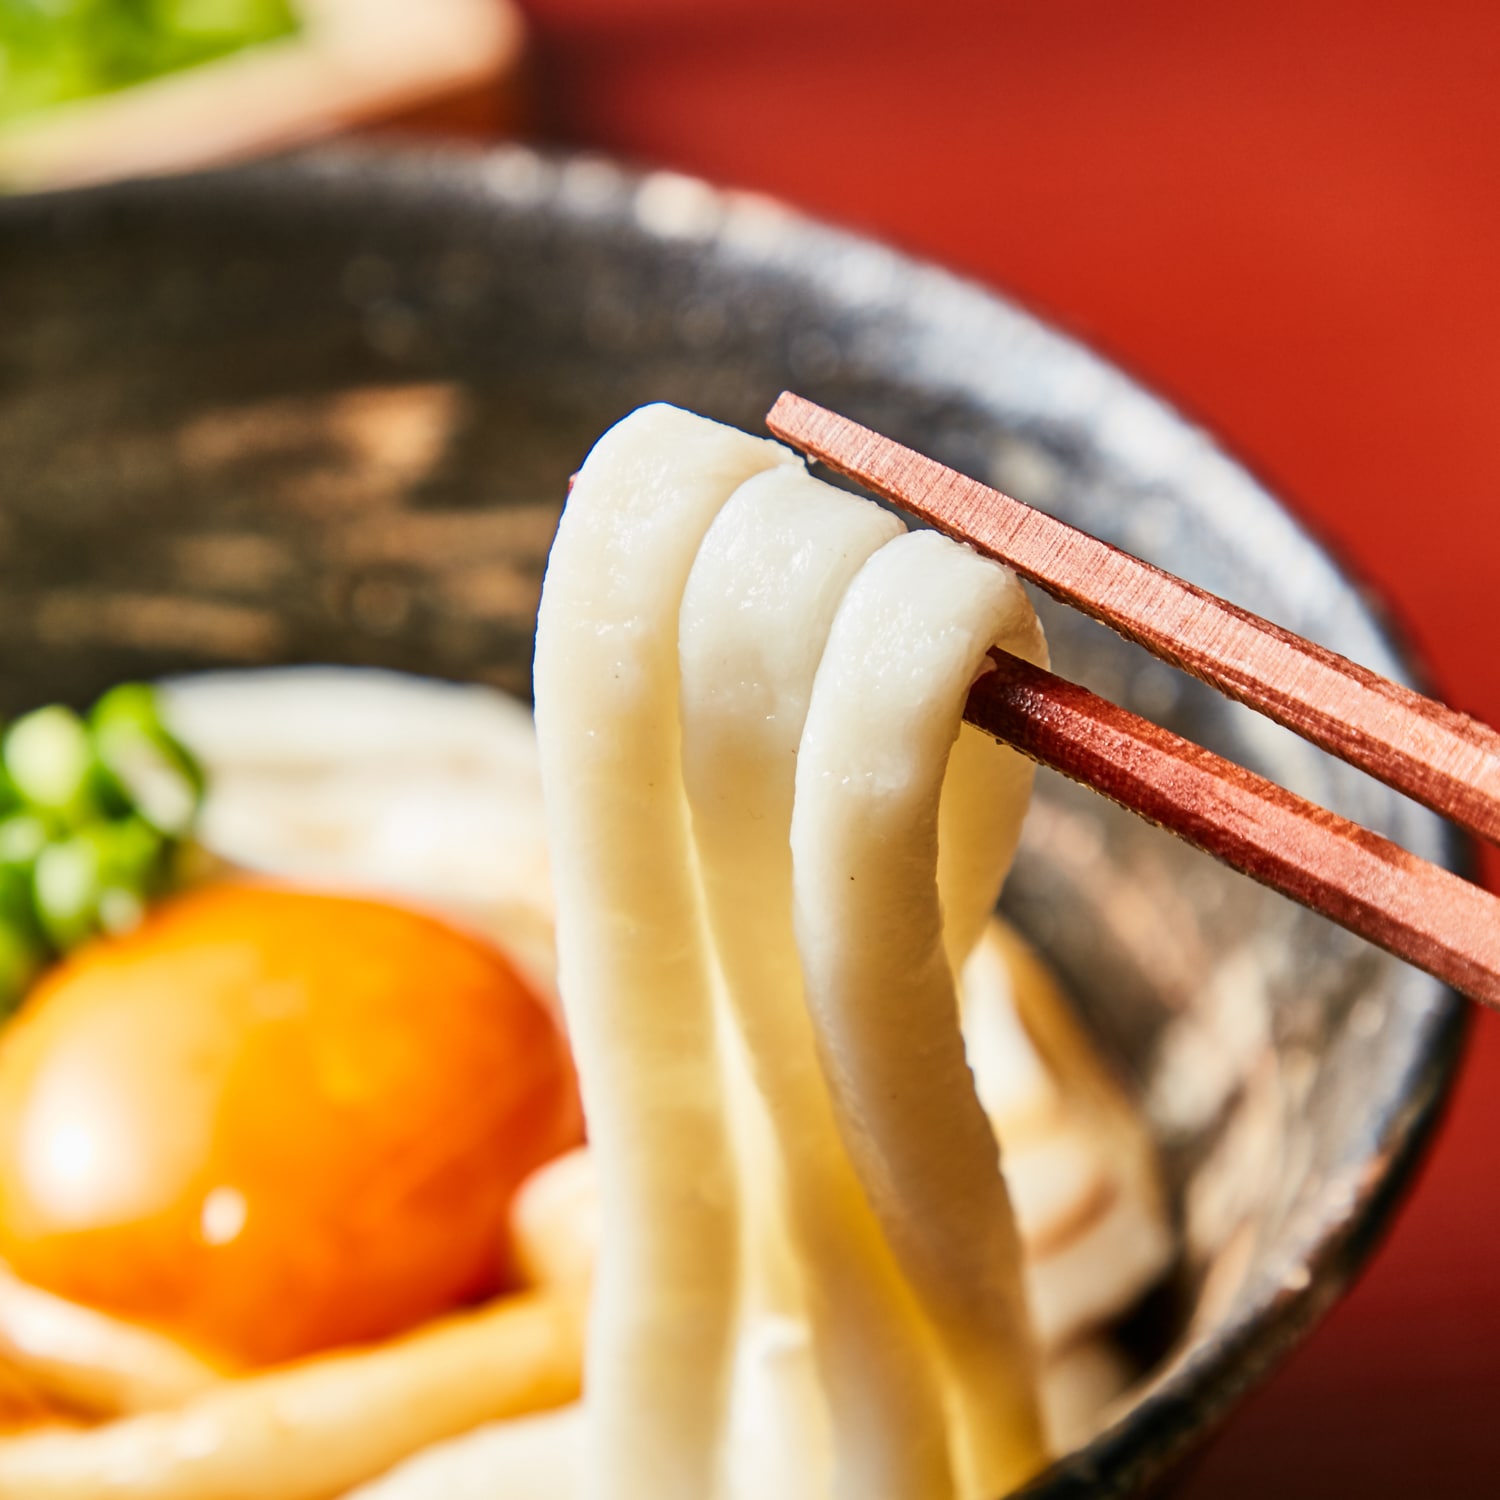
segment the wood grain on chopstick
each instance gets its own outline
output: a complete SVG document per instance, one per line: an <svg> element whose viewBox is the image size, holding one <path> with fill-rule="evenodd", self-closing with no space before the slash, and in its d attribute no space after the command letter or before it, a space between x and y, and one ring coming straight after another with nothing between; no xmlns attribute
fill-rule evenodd
<svg viewBox="0 0 1500 1500"><path fill-rule="evenodd" d="M1004 563L1048 592L1316 744L1480 836L1500 842L1500 737L1495 731L1001 493L792 393L783 393L766 419L772 433L885 498Z"/></svg>
<svg viewBox="0 0 1500 1500"><path fill-rule="evenodd" d="M1290 897L1478 1000L1500 1007L1500 901L1483 889L1268 781L1057 676L998 650L991 653L995 668L979 679L970 694L966 716L971 723L1178 835L1274 890Z"/></svg>

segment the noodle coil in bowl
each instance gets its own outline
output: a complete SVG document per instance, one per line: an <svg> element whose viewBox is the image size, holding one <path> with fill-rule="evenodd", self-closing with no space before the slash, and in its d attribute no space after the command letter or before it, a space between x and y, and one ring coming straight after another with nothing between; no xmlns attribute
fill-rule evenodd
<svg viewBox="0 0 1500 1500"><path fill-rule="evenodd" d="M522 784L525 756L431 699L359 695L304 677L259 700L220 698L200 728L188 722L229 674L297 662L380 668L529 697L535 610L567 480L600 432L641 403L669 399L752 431L779 389L793 386L1383 671L1405 670L1347 581L1254 482L1181 419L1093 356L997 298L765 204L677 178L510 151L475 158L324 156L196 179L13 202L0 209L0 265L17 311L0 330L0 455L4 460L5 714L61 699L82 706L117 681L167 679L166 706L219 775L203 837L252 874L292 844L308 883L341 883L355 864L384 899L429 858L431 883L411 899L467 933L489 924L527 985L547 999L549 931L526 809L501 810L489 788ZM1089 1055L1104 1059L1096 1108L1142 1122L1173 1258L1146 1301L1099 1311L1129 1385L1096 1414L1075 1448L1030 1482L1035 1494L1133 1493L1160 1473L1315 1318L1353 1273L1403 1178L1453 1064L1458 1012L1438 988L1051 777L1040 775L1003 907L1028 948L988 955L1012 976L1038 955L1079 1010ZM295 1391L347 1389L364 1407L365 1474L339 1468L315 1435L278 1459L310 1494L332 1493L505 1412L455 1401L447 1374L427 1386L442 1414L422 1434L397 1433L398 1378L472 1357L492 1393L514 1372L487 1365L474 1320L506 1319L506 1348L577 1346L577 1300L544 1292L501 1300L232 1382L164 1356L115 1466L173 1444L172 1412L199 1398L219 1454L253 1452ZM1039 604L1056 668L1432 857L1457 858L1437 823L1082 622ZM33 1437L26 1482L68 1471L79 1434L123 1444L81 1409L70 1426ZM1058 1075L1083 1043L1044 1005L1030 1035ZM266 777L280 754L282 829L228 800ZM1072 1170L1062 1147L1032 1161L1037 1222ZM535 1406L571 1401L567 1369L540 1369ZM299 722L336 771L330 781L284 738ZM1063 1263L1065 1288L1100 1284L1083 1260ZM211 1456L177 1493L215 1493ZM413 812L391 788L417 780L432 790ZM256 1380L265 1407L228 1405ZM469 805L488 823L466 842ZM444 724L447 749L417 743Z"/></svg>

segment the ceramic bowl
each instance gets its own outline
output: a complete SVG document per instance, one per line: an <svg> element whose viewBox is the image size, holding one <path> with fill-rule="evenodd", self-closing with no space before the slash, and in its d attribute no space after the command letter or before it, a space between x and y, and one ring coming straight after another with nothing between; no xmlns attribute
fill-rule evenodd
<svg viewBox="0 0 1500 1500"><path fill-rule="evenodd" d="M1409 679L1403 654L1340 569L1255 480L1180 415L1110 365L1003 298L772 204L677 177L509 149L479 156L335 152L205 176L0 203L0 710L93 694L116 679L282 660L372 663L526 691L539 583L567 478L600 431L639 403L665 398L756 430L777 392L792 387L1375 668ZM1158 1138L1183 1252L1172 1279L1124 1331L1151 1367L1096 1438L1031 1485L1035 1497L1122 1496L1150 1488L1308 1329L1347 1285L1398 1198L1456 1063L1463 1011L1443 988L1079 789L1044 773L1005 906L1057 968ZM1437 819L1078 617L1041 602L1057 670L1450 866L1464 851Z"/></svg>

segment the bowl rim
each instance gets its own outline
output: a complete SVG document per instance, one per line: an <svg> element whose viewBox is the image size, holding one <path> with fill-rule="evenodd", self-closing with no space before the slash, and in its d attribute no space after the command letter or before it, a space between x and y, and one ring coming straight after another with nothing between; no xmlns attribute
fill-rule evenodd
<svg viewBox="0 0 1500 1500"><path fill-rule="evenodd" d="M341 142L251 163L186 174L0 197L0 239L39 232L77 237L93 223L200 199L231 203L270 218L291 194L330 208L449 196L471 213L518 207L575 221L601 221L623 208L641 233L669 241L685 237L745 259L745 225L771 267L821 291L829 287L820 268L841 255L920 283L975 314L1021 321L1100 374L1138 410L1239 477L1259 523L1274 522L1318 559L1351 596L1351 608L1410 682L1429 677L1411 643L1324 542L1180 409L1112 360L1010 295L848 229L839 228L761 193L724 188L680 172L622 162L599 152L540 149L527 145L474 146ZM1460 996L1426 976L1413 974L1404 1001L1417 1003L1398 1085L1366 1122L1354 1189L1307 1225L1276 1286L1263 1284L1204 1344L1149 1383L1144 1395L1082 1447L1060 1457L1018 1493L1034 1500L1097 1500L1141 1492L1206 1439L1243 1395L1269 1375L1345 1292L1376 1249L1438 1124L1463 1053L1471 1012ZM1441 862L1464 876L1474 871L1473 845L1432 813Z"/></svg>

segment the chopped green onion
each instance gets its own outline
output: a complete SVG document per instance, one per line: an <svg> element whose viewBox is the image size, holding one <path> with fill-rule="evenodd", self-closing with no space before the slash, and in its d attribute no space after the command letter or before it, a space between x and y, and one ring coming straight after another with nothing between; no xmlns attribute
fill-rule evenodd
<svg viewBox="0 0 1500 1500"><path fill-rule="evenodd" d="M45 963L47 956L39 943L29 939L20 928L7 924L0 924L0 1014L9 1013L18 1004Z"/></svg>
<svg viewBox="0 0 1500 1500"><path fill-rule="evenodd" d="M123 683L109 690L99 698L88 715L90 725L97 736L121 729L150 737L166 733L160 713L156 691L145 683Z"/></svg>
<svg viewBox="0 0 1500 1500"><path fill-rule="evenodd" d="M164 724L152 688L127 683L107 693L85 719L61 705L36 710L13 723L0 742L0 1014L17 1001L9 986L28 983L40 967L99 933L118 934L140 923L152 898L183 879L185 839L196 816L205 787L201 767Z"/></svg>
<svg viewBox="0 0 1500 1500"><path fill-rule="evenodd" d="M62 953L78 945L95 932L101 891L101 869L98 849L94 841L81 834L48 844L37 858L33 872L33 897L42 928L54 947Z"/></svg>
<svg viewBox="0 0 1500 1500"><path fill-rule="evenodd" d="M26 812L18 812L0 820L0 865L29 868L47 842L49 832L44 822L33 814Z"/></svg>
<svg viewBox="0 0 1500 1500"><path fill-rule="evenodd" d="M122 684L104 695L90 713L88 727L99 762L132 806L162 833L181 835L191 826L204 790L203 773L193 757L165 726L160 714L156 693L145 684Z"/></svg>
<svg viewBox="0 0 1500 1500"><path fill-rule="evenodd" d="M31 900L31 882L29 870L14 865L0 865L0 925L24 929L31 934L35 929L34 913Z"/></svg>
<svg viewBox="0 0 1500 1500"><path fill-rule="evenodd" d="M98 856L101 875L106 885L134 889L153 895L163 869L165 842L160 832L139 816L92 825L81 835L94 843Z"/></svg>
<svg viewBox="0 0 1500 1500"><path fill-rule="evenodd" d="M119 933L137 924L144 914L147 899L158 892L164 870L165 843L161 835L141 818L90 823L71 837L48 844L37 857L33 873L33 895L41 925L58 950L67 951L99 930Z"/></svg>
<svg viewBox="0 0 1500 1500"><path fill-rule="evenodd" d="M11 725L3 741L3 764L12 785L24 802L39 810L69 821L87 814L90 807L94 752L86 727L77 714L59 704L32 711Z"/></svg>
<svg viewBox="0 0 1500 1500"><path fill-rule="evenodd" d="M139 926L146 913L146 903L140 891L118 886L101 889L98 904L98 923L101 930L109 935L117 936L130 931Z"/></svg>

